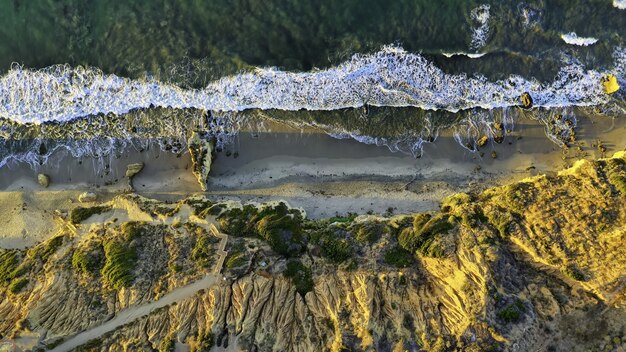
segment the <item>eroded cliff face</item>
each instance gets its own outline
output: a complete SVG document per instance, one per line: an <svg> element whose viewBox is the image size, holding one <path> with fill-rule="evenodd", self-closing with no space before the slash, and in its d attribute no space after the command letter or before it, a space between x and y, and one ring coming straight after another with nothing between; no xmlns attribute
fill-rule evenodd
<svg viewBox="0 0 626 352"><path fill-rule="evenodd" d="M18 258L13 270L29 262L27 270L3 276L1 314L6 317L0 326L3 335L18 337L31 330L41 335L40 348L69 341L75 333L100 325L117 314L155 300L206 275L215 275L219 281L102 335L77 349L101 351L173 350L178 345L198 350L319 351L323 350L430 351L540 350L571 351L601 350L620 351L626 347L626 261L624 253L626 214L626 153L610 159L581 162L557 175L537 177L472 195L462 193L443 200L440 212L381 218L368 216L311 221L283 205L249 206L214 204L200 198L191 198L172 205L129 195L105 204L101 212L72 225L69 219L60 245L53 250L47 242L26 251L13 251ZM220 258L219 238L227 235L227 258ZM76 253L87 253L86 258L101 258L98 265L82 262ZM135 224L142 219L135 235L128 235L130 223ZM29 283L15 290L15 280L26 277ZM135 249L136 257L128 257L123 249ZM120 243L122 250L113 248L110 243ZM210 228L214 223L224 235Z"/></svg>

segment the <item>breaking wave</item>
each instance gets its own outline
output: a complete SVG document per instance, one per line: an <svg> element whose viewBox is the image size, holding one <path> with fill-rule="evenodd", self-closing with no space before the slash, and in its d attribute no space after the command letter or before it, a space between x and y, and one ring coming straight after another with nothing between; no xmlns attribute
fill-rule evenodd
<svg viewBox="0 0 626 352"><path fill-rule="evenodd" d="M591 37L579 37L575 32L571 32L566 34L562 34L561 37L565 43L573 45L583 46L587 46L595 44L598 40L598 39Z"/></svg>
<svg viewBox="0 0 626 352"><path fill-rule="evenodd" d="M401 48L389 46L374 54L353 56L351 60L332 68L302 73L285 72L274 68L259 68L254 71L220 79L200 90L189 90L152 80L134 80L106 74L97 69L61 65L39 70L31 70L16 66L0 79L0 117L14 122L39 124L53 121L62 122L92 115L107 114L124 114L136 109L158 107L181 109L193 108L210 111L236 112L249 109L312 110L332 110L365 106L416 107L428 110L444 110L452 112L474 108L490 109L516 106L522 92L530 92L536 107L588 106L606 103L610 99L602 90L601 79L606 72L587 70L580 64L571 64L562 68L553 82L544 83L514 75L504 80L490 81L482 76L452 75L446 73L420 55L408 53ZM623 73L623 68L615 68L614 72ZM625 56L619 52L616 57Z"/></svg>
<svg viewBox="0 0 626 352"><path fill-rule="evenodd" d="M626 9L626 0L613 0L613 6L619 9Z"/></svg>
<svg viewBox="0 0 626 352"><path fill-rule="evenodd" d="M473 53L457 52L447 53L449 52L444 52L441 54L447 58L451 58L455 56L466 56L466 57L474 59L479 58L487 54L485 53Z"/></svg>

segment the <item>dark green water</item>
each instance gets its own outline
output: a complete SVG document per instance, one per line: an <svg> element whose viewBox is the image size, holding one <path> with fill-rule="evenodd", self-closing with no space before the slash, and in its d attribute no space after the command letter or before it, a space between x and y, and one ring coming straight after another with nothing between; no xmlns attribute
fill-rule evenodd
<svg viewBox="0 0 626 352"><path fill-rule="evenodd" d="M610 0L476 1L432 0L328 0L306 1L284 0L247 1L215 0L208 1L190 0L164 1L110 0L0 0L0 69L7 70L13 61L31 67L42 67L62 63L93 66L122 76L137 77L149 74L161 79L194 86L204 85L209 81L251 66L276 66L289 70L308 70L340 63L356 52L372 52L387 44L399 43L409 52L421 52L450 72L482 73L492 77L503 77L511 73L551 79L559 64L559 52L564 51L595 67L608 64L614 46L623 44L623 36L626 32L626 11L616 9ZM471 18L471 9L485 3L490 5L490 33L484 47L478 51L490 53L478 63L466 58L447 59L437 54L441 52L468 51L476 21ZM560 34L575 31L581 36L598 38L601 42L591 47L570 47L560 39Z"/></svg>
<svg viewBox="0 0 626 352"><path fill-rule="evenodd" d="M203 1L197 0L158 1L0 0L0 75L10 75L13 62L34 70L60 64L98 68L104 73L132 79L152 78L187 89L204 87L222 77L272 66L284 71L309 72L336 66L349 61L353 55L376 53L385 45L400 46L409 53L417 53L446 73L474 78L483 75L485 82L506 81L515 75L549 84L563 67L575 63L592 72L587 79L600 86L599 76L614 71L623 85L626 72L626 53L619 69L615 67L615 52L625 53L626 11L615 7L612 0L461 1L457 0L325 0L307 1L285 0L244 1L222 0ZM83 102L89 103L89 85L76 84L81 78L70 70L61 74L68 77L57 86L51 86L49 79L30 78L30 87L19 90L20 79L0 84L0 168L9 160L41 161L50 151L41 149L41 140L49 140L48 145L68 144L74 149L89 150L88 138L141 139L164 138L182 142L191 129L203 128L229 140L236 132L236 125L251 116L322 127L332 134L352 137L370 143L393 145L401 150L415 153L421 142L432 140L440 128L460 125L468 134L462 144L470 145L482 135L497 136L493 126L505 125L522 112L514 109L517 91L500 109L487 106L491 95L498 96L498 87L508 89L504 83L484 95L464 111L441 111L442 101L424 109L418 97L416 104L368 106L350 103L316 110L269 108L264 112L253 109L232 114L216 114L200 105L182 104L186 109L168 109L176 104L152 102L130 107L117 117L114 112L118 101L109 102L112 108L82 115L75 120L29 125L20 120L21 113L36 106L21 98L38 96L45 91L54 91L53 101L54 109L70 104L74 111L81 111ZM577 106L597 105L598 93L590 92L588 100L584 96L589 86L566 86L572 77L561 75L565 85L539 92L549 102L552 95L566 90L565 99ZM408 76L406 82L377 80L379 87L395 89L404 94L404 84L418 91L440 83L426 75L424 80ZM624 112L623 94L619 91L607 106L596 107L602 113L616 116ZM592 46L566 44L561 35L571 32L598 40ZM547 124L553 115L569 114L567 103L560 105L558 110L536 110L531 114ZM456 90L459 86L452 85L434 91L434 95ZM479 58L445 55L451 53L482 54ZM22 96L10 96L18 90ZM49 109L46 104L34 108Z"/></svg>

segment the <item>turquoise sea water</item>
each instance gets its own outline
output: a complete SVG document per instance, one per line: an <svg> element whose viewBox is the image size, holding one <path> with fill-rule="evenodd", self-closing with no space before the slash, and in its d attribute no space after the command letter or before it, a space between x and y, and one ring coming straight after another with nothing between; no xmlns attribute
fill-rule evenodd
<svg viewBox="0 0 626 352"><path fill-rule="evenodd" d="M159 107L176 111L167 113L198 116L173 128L167 125L166 113L146 112L158 127L151 137L183 138L189 130L202 126L218 136L231 136L248 109L272 111L274 118L327 127L329 133L357 136L367 142L383 138L386 144L411 137L403 151L419 149L419 144L435 137L437 128L473 119L486 126L511 120L521 92L531 91L536 105L547 110L583 106L597 107L606 114L620 114L623 110L622 92L607 97L602 91L601 78L613 73L622 84L626 70L626 13L620 0L566 1L408 1L297 1L293 0L251 1L86 1L0 0L0 160L27 158L27 153L41 153L39 139L76 140L70 132L57 136L48 131L60 129L51 125L67 125L61 131L88 129L87 137L106 137L112 127L106 124L133 111ZM586 46L574 44L571 33L596 43ZM132 126L117 139L137 137Z"/></svg>

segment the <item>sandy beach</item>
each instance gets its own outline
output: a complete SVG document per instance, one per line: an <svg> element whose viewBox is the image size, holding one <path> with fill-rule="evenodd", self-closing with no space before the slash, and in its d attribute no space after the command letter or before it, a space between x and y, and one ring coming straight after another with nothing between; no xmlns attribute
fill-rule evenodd
<svg viewBox="0 0 626 352"><path fill-rule="evenodd" d="M212 167L208 195L218 200L264 201L285 200L292 206L301 208L312 218L328 217L349 212L384 214L437 210L441 199L457 192L477 191L487 187L524 178L536 174L549 173L568 165L580 157L597 158L603 154L597 145L600 134L607 155L626 148L626 141L622 137L626 131L625 119L611 119L604 117L580 118L577 133L580 143L564 151L546 138L543 125L535 121L519 121L514 130L501 144L490 142L475 153L460 147L448 131L443 131L434 143L426 144L421 158L348 139L338 140L313 129L298 130L282 125L272 125L265 132L242 131L230 152L218 152ZM132 149L121 152L120 158L111 158L105 162L87 159L59 158L35 171L28 165L16 165L0 170L0 179L4 181L0 195L0 211L4 214L1 225L4 229L0 242L4 248L25 247L42 240L54 233L54 217L51 209L70 209L78 205L78 195L85 191L95 192L101 200L111 199L115 194L129 191L128 181L124 177L126 165L142 161L146 166L133 182L136 193L163 200L176 200L202 191L189 169L191 162L188 154L178 155L160 150L155 146L143 151ZM51 185L45 189L35 182L38 171L51 176Z"/></svg>

